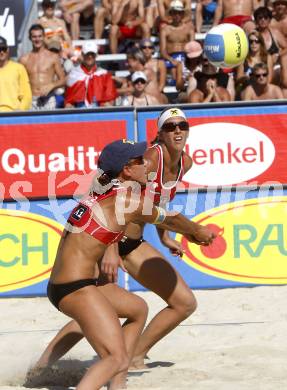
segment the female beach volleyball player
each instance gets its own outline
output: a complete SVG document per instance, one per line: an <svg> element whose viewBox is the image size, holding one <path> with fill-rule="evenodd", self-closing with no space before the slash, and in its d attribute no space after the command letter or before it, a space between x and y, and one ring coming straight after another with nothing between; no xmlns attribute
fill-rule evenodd
<svg viewBox="0 0 287 390"><path fill-rule="evenodd" d="M146 184L147 177L146 164L143 158L143 154L146 148L146 143L132 143L121 140L107 145L100 156L99 165L103 172L98 181L105 189L91 195L80 202L71 213L59 245L47 290L49 299L55 307L75 320L79 325L84 335L101 359L90 367L77 386L78 390L94 390L99 389L116 375L127 370L129 363L129 359L125 343L124 334L118 320L117 314L109 300L102 294L97 286L98 281L94 277L95 265L103 256L107 246L119 242L123 237L126 226L130 223L140 224L149 223L156 224L161 228L181 233L190 241L195 241L207 245L213 241L214 234L206 228L187 219L180 214L168 213L163 208L156 206L151 202L146 202L140 186ZM112 381L109 388L116 389L123 387L123 383L116 383Z"/></svg>
<svg viewBox="0 0 287 390"><path fill-rule="evenodd" d="M196 300L191 290L186 284L183 279L162 254L142 238L143 224L133 224L128 225L122 240L118 244L119 254L124 260L124 265L112 246L109 247L104 256L101 267L109 282L116 282L119 265L141 284L161 297L167 303L167 307L158 313L151 321L141 336L134 355L132 367L137 368L144 368L144 358L151 347L166 335L191 314L196 309ZM160 115L158 121L158 133L155 145L145 152L145 158L148 172L156 172L153 182L148 185L150 195L154 197L154 203L166 202L173 199L175 195L177 182L181 180L184 173L188 171L192 164L191 158L183 151L189 131L188 124L185 113L177 108L171 108L163 111ZM36 367L44 367L52 364L62 356L80 340L83 336L80 328L75 321L71 321L63 328L59 332L47 347L37 363ZM162 243L166 246L176 255L182 255L182 250L180 244L169 237L167 231L158 228Z"/></svg>

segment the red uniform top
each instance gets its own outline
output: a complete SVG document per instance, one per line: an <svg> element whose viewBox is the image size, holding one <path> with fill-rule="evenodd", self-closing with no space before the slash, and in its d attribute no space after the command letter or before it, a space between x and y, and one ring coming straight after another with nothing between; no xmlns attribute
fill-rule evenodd
<svg viewBox="0 0 287 390"><path fill-rule="evenodd" d="M152 147L157 150L158 156L158 164L157 168L156 175L152 182L148 184L147 188L149 193L154 198L154 203L159 204L159 203L164 204L170 201L175 198L177 184L181 181L184 174L184 168L183 153L180 160L178 175L176 180L165 184L163 184L164 165L163 156L163 152L162 148L160 144L157 144Z"/></svg>
<svg viewBox="0 0 287 390"><path fill-rule="evenodd" d="M96 194L94 193L90 195L86 199L81 201L72 211L69 217L67 222L76 227L89 234L98 240L107 245L120 241L125 232L121 231L114 232L103 226L93 219L93 207L95 208L96 204L103 200L112 196L116 196L119 191L124 189L122 188L112 187L109 191L101 195Z"/></svg>

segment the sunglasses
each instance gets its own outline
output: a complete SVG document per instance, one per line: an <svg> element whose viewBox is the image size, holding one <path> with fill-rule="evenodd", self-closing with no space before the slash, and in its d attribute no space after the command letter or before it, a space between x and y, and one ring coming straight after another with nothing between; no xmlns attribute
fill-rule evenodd
<svg viewBox="0 0 287 390"><path fill-rule="evenodd" d="M141 46L142 49L151 49L151 50L155 48L152 46Z"/></svg>
<svg viewBox="0 0 287 390"><path fill-rule="evenodd" d="M267 77L268 73L266 72L267 73L254 74L255 77L259 79L261 77Z"/></svg>
<svg viewBox="0 0 287 390"><path fill-rule="evenodd" d="M6 47L0 47L0 52L7 52L8 48Z"/></svg>
<svg viewBox="0 0 287 390"><path fill-rule="evenodd" d="M259 39L249 39L249 42L250 44L255 43L260 43Z"/></svg>
<svg viewBox="0 0 287 390"><path fill-rule="evenodd" d="M184 131L188 131L189 129L189 125L187 121L182 121L180 122L170 122L164 123L161 129L162 130L166 132L171 132L175 131L177 127L181 130Z"/></svg>
<svg viewBox="0 0 287 390"><path fill-rule="evenodd" d="M137 83L146 84L146 80L142 79L138 79L134 81L133 84L139 84Z"/></svg>
<svg viewBox="0 0 287 390"><path fill-rule="evenodd" d="M137 157L130 159L126 165L128 166L139 165L143 165L145 163L144 158L143 156L138 156L140 157Z"/></svg>

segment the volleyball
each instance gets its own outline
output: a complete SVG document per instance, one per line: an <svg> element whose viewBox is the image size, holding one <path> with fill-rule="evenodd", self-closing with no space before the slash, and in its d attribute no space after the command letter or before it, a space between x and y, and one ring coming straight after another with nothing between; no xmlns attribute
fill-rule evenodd
<svg viewBox="0 0 287 390"><path fill-rule="evenodd" d="M210 63L218 67L225 68L232 68L237 66L244 61L248 53L248 48L249 48L247 36L243 29L234 24L226 23L225 24L221 24L210 29L206 35L204 42L204 52Z"/></svg>

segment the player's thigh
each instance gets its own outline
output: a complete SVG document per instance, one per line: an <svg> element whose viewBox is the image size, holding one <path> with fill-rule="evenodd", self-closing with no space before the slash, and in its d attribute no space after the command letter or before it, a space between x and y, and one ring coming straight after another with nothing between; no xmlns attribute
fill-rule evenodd
<svg viewBox="0 0 287 390"><path fill-rule="evenodd" d="M61 300L60 304L60 308L64 313L77 321L88 341L91 345L101 357L108 355L106 354L125 352L124 338L118 317L115 311L107 298L99 291L98 287L92 286L87 286L68 295Z"/></svg>
<svg viewBox="0 0 287 390"><path fill-rule="evenodd" d="M146 242L145 242L136 249L125 258L125 265L130 275L146 288L157 294L169 304L173 305L180 301L192 299L193 295L190 289L179 274L168 261L164 258L162 254Z"/></svg>
<svg viewBox="0 0 287 390"><path fill-rule="evenodd" d="M142 316L147 314L147 306L145 301L140 297L130 292L129 292L115 284L109 283L98 287L99 291L107 298L115 310L117 314L120 318L124 318L135 319L140 315Z"/></svg>

